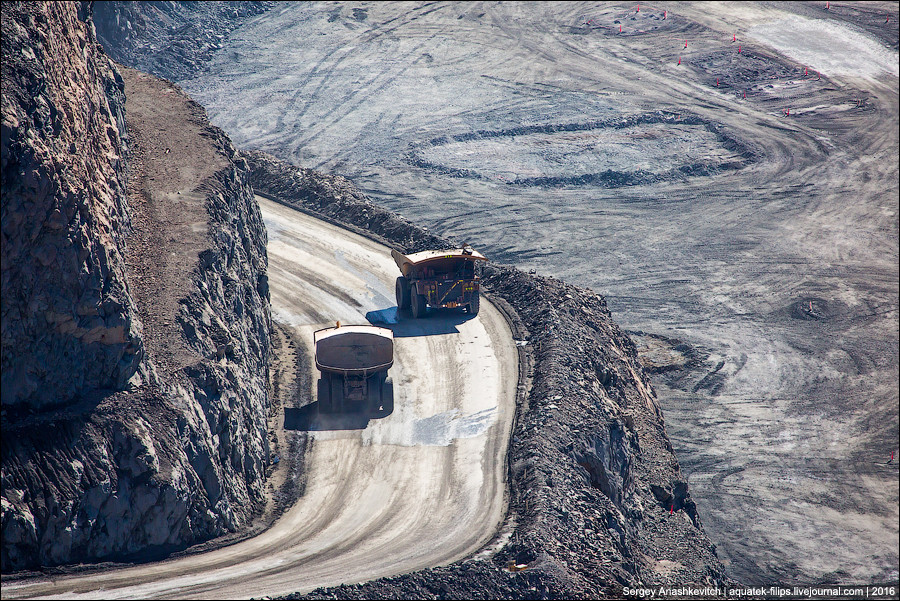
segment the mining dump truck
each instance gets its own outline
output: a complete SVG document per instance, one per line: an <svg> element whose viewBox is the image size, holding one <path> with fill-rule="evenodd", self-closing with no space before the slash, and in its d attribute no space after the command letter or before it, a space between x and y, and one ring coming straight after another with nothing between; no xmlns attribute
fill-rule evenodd
<svg viewBox="0 0 900 601"><path fill-rule="evenodd" d="M480 302L480 286L477 265L478 261L488 261L483 255L467 246L461 249L426 251L405 255L393 249L392 256L403 274L396 281L396 297L398 308L402 310L411 309L414 318L424 317L428 306L436 308L463 308L473 315L478 313Z"/></svg>
<svg viewBox="0 0 900 601"><path fill-rule="evenodd" d="M393 409L393 385L387 373L393 362L394 341L392 330L368 325L352 325L342 326L339 321L335 327L314 331L315 363L321 374L317 389L319 411L332 413L361 412L378 416L390 414Z"/></svg>

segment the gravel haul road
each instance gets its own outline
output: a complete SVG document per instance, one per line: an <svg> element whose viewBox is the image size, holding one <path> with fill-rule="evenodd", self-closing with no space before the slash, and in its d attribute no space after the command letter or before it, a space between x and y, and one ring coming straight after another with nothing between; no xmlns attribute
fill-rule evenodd
<svg viewBox="0 0 900 601"><path fill-rule="evenodd" d="M280 5L232 33L202 72L180 83L241 148L263 150L291 163L347 176L375 202L444 237L468 242L492 258L590 288L606 297L616 322L631 331L654 378L670 436L710 538L734 576L747 584L898 581L898 460L898 390L898 6L890 2L667 2L656 5L607 3L309 3Z"/></svg>
<svg viewBox="0 0 900 601"><path fill-rule="evenodd" d="M306 493L266 533L221 549L154 564L77 576L4 584L3 598L243 598L279 595L396 574L455 561L476 551L491 539L504 515L507 443L515 407L518 355L505 318L486 300L476 317L446 310L419 320L397 315L392 286L399 273L388 248L284 206L259 198L269 237L268 250L270 287L274 317L299 345L311 349L312 332L340 321L345 325L370 323L395 331L395 362L389 373L394 382L394 408L390 415L373 420L359 415L318 415L313 404L285 409L285 427L308 429L312 443L305 459ZM299 360L317 376L312 356L306 351Z"/></svg>

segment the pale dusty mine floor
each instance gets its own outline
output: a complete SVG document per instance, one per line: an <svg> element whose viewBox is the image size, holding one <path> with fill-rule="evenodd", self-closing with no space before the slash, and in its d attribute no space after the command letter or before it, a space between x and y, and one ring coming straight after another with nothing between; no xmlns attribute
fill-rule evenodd
<svg viewBox="0 0 900 601"><path fill-rule="evenodd" d="M649 349L661 372L654 377L671 436L708 532L735 577L748 583L881 582L898 580L898 462L886 463L898 440L898 103L897 4L781 3L672 3L651 7L588 3L403 5L326 3L279 6L230 36L205 72L181 83L240 147L261 149L304 166L347 175L376 201L443 235L469 242L491 258L565 279L606 295L615 319Z"/></svg>

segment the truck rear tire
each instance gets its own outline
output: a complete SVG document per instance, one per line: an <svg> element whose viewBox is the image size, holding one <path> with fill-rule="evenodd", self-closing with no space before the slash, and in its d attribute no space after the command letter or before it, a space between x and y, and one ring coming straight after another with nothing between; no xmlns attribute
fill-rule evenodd
<svg viewBox="0 0 900 601"><path fill-rule="evenodd" d="M480 307L480 295L476 292L473 296L471 300L468 305L468 313L472 315L477 315L479 311Z"/></svg>
<svg viewBox="0 0 900 601"><path fill-rule="evenodd" d="M378 408L381 403L381 389L386 376L386 372L380 372L369 377L367 381L367 390L366 407L369 412L377 412Z"/></svg>
<svg viewBox="0 0 900 601"><path fill-rule="evenodd" d="M343 389L343 377L336 375L330 375L330 412L343 412L344 408Z"/></svg>
<svg viewBox="0 0 900 601"><path fill-rule="evenodd" d="M410 288L409 283L406 277L401 276L396 279L395 292L398 309L401 310L405 310L410 308Z"/></svg>
<svg viewBox="0 0 900 601"><path fill-rule="evenodd" d="M414 294L411 299L412 307L412 313L414 318L424 317L426 313L427 309L427 302L425 296L418 294Z"/></svg>
<svg viewBox="0 0 900 601"><path fill-rule="evenodd" d="M330 394L330 388L329 381L323 377L318 379L317 384L317 405L318 411L327 413L331 411Z"/></svg>
<svg viewBox="0 0 900 601"><path fill-rule="evenodd" d="M382 382L381 389L381 400L377 414L380 418L392 414L394 406L393 383L392 378L388 377Z"/></svg>

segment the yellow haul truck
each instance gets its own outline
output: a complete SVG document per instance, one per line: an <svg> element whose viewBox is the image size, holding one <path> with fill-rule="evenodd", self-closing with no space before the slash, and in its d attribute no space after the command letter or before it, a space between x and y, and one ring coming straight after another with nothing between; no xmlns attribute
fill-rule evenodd
<svg viewBox="0 0 900 601"><path fill-rule="evenodd" d="M396 281L395 289L397 304L400 310L411 309L414 318L424 317L428 306L436 308L464 308L473 315L478 313L480 304L479 289L480 288L478 262L488 260L483 255L467 246L461 249L425 251L405 255L393 249L392 256L403 274Z"/></svg>
<svg viewBox="0 0 900 601"><path fill-rule="evenodd" d="M314 331L315 363L321 374L317 384L318 407L321 412L363 412L378 416L384 416L393 412L393 384L387 373L393 362L394 339L392 330L368 325L354 325L342 326L339 321L336 327Z"/></svg>

